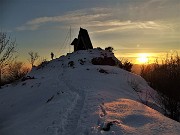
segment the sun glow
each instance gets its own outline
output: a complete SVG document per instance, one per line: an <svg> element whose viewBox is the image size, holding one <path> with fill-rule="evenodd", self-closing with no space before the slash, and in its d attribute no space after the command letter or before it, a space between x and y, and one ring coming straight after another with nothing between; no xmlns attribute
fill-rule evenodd
<svg viewBox="0 0 180 135"><path fill-rule="evenodd" d="M140 53L142 54L138 54L137 61L137 63L142 64L147 63L149 60L149 55L145 53Z"/></svg>

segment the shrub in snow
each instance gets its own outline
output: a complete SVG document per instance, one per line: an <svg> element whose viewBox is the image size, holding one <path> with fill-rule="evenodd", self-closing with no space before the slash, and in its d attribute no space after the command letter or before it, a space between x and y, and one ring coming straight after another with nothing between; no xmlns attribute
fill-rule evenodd
<svg viewBox="0 0 180 135"><path fill-rule="evenodd" d="M99 51L104 50L102 48L98 47L97 48Z"/></svg>
<svg viewBox="0 0 180 135"><path fill-rule="evenodd" d="M122 68L127 71L131 72L132 66L134 65L130 62L126 61L122 64Z"/></svg>
<svg viewBox="0 0 180 135"><path fill-rule="evenodd" d="M114 48L110 46L108 47L106 47L105 50L111 52L115 51L114 50Z"/></svg>
<svg viewBox="0 0 180 135"><path fill-rule="evenodd" d="M96 57L91 60L91 63L94 65L107 65L114 66L118 66L118 67L130 72L131 72L131 71L133 64L130 62L126 60L123 64L121 61L117 60L115 60L111 57L107 57L107 55L105 54L101 54L105 57Z"/></svg>
<svg viewBox="0 0 180 135"><path fill-rule="evenodd" d="M6 70L7 73L6 74L4 78L5 78L6 83L12 83L22 78L28 73L29 69L25 67L23 67L23 63L22 62L18 62L17 61L10 63L9 62L8 68Z"/></svg>

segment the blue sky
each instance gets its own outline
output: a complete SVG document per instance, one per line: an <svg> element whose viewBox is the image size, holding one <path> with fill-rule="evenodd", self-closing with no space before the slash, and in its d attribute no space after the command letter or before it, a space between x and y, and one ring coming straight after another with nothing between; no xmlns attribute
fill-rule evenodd
<svg viewBox="0 0 180 135"><path fill-rule="evenodd" d="M78 35L79 27L85 28L88 30L94 47L102 47L113 46L115 49L115 53L117 57L122 57L130 59L134 62L139 53L147 53L152 57L159 57L168 52L179 51L180 47L180 0L1 0L0 6L1 14L0 26L1 30L7 32L12 38L16 38L18 46L18 52L19 58L27 62L28 54L29 51L37 51L42 58L50 59L50 52L54 52L57 57L67 52L68 52L68 46L63 48L63 43L64 41L70 26L72 27L72 39Z"/></svg>

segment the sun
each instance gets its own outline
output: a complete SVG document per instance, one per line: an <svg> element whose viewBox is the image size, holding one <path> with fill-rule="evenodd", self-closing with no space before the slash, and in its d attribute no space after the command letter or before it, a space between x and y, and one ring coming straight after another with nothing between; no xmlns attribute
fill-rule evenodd
<svg viewBox="0 0 180 135"><path fill-rule="evenodd" d="M148 62L149 61L148 54L144 53L140 53L142 54L138 54L137 62L140 64L143 64Z"/></svg>

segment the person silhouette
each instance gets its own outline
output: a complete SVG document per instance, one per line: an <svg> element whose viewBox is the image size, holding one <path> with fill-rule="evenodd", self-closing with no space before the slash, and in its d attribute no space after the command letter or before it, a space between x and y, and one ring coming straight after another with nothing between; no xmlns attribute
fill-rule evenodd
<svg viewBox="0 0 180 135"><path fill-rule="evenodd" d="M54 53L52 52L51 52L51 57L52 61L54 57Z"/></svg>

